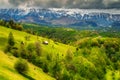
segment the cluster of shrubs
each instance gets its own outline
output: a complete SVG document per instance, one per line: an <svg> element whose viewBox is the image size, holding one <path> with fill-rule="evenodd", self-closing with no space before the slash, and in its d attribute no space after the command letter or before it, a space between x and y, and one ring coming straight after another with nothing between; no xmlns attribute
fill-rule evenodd
<svg viewBox="0 0 120 80"><path fill-rule="evenodd" d="M27 61L26 61L22 59L18 59L15 64L14 67L19 73L23 74L27 73L29 69Z"/></svg>
<svg viewBox="0 0 120 80"><path fill-rule="evenodd" d="M95 48L101 49L103 54L102 54L103 56L104 52L108 60L105 61L109 61L115 65L118 64L117 67L119 64L118 63L120 60L119 58L120 56L119 52L120 54L120 42L119 38L92 38L91 40L91 38L87 40L79 44L78 43L78 48L83 50L83 54L86 55L86 54L89 55L90 54L92 49ZM115 69L115 66L114 67Z"/></svg>
<svg viewBox="0 0 120 80"><path fill-rule="evenodd" d="M14 36L13 36L12 32L10 32L8 38L8 43L5 49L5 52L9 52L13 53L14 56L19 57L19 52L17 50L18 48L14 46L15 44ZM17 71L22 74L27 73L29 67L28 66L27 62L25 60L21 59L19 59L15 64L14 66Z"/></svg>
<svg viewBox="0 0 120 80"><path fill-rule="evenodd" d="M12 20L7 21L3 20L0 20L0 25L3 26L17 30L22 31L23 30L23 26L19 23L17 23Z"/></svg>
<svg viewBox="0 0 120 80"><path fill-rule="evenodd" d="M12 33L13 32L10 32L8 38L8 42L6 47L5 48L5 52L7 53L9 53L7 52L12 53L13 56L20 58L23 58L19 60L15 63L15 65L14 66L17 71L22 74L27 72L28 70L28 66L26 61L25 61L26 59L29 63L30 62L39 67L42 68L45 73L49 73L52 76L59 79L60 77L59 72L60 74L61 68L60 64L62 64L58 62L60 61L56 59L60 56L57 54L53 55L55 56L55 55L57 56L53 58L52 55L48 54L50 53L45 53L43 56L42 53L43 53L42 48L39 42L39 41L34 42L36 43L30 43L28 44L23 42L19 42L19 45L17 41L17 45L16 42ZM68 58L71 58L69 55ZM25 60L23 60L24 58ZM51 65L52 64L54 65Z"/></svg>

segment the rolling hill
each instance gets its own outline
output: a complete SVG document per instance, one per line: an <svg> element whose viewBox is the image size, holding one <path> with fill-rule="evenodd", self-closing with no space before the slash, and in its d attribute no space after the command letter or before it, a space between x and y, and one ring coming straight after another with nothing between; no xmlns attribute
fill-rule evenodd
<svg viewBox="0 0 120 80"><path fill-rule="evenodd" d="M29 62L30 69L27 75L29 76L25 77L27 76L23 76L17 72L14 68L14 66L13 66L15 62L18 58L16 58L9 53L7 54L3 52L6 44L7 43L7 39L9 32L12 32L16 41L17 46L20 41L25 41L25 36L29 36L28 35L30 36L30 40L26 42L31 43L37 40L38 37L24 32L18 31L8 28L7 28L0 26L0 58L1 56L0 61L0 80L17 80L15 79L22 80L31 80L28 78L32 78L36 80L55 80L55 79L51 77L42 71L43 70L39 68L30 63ZM74 47L66 45L59 43L56 42L55 44L52 40L40 37L39 36L39 41L42 43L42 41L46 40L49 41L49 45L46 45L42 44L42 45L44 53L59 53L61 55L64 53L66 53L67 49L70 48L74 51L75 49ZM53 50L53 46L54 44L54 48ZM35 70L33 69L36 68Z"/></svg>
<svg viewBox="0 0 120 80"><path fill-rule="evenodd" d="M120 58L119 60L120 54L120 41L119 37L104 37L97 35L89 37L87 37L87 36L77 40L78 41L72 42L75 44L70 44L74 46L66 45L61 43L55 42L53 40L38 36L29 34L25 32L15 30L1 26L0 27L0 70L0 79L5 80L15 80L16 78L19 80L34 80L32 79L39 80L56 80L54 79L63 80L115 80L113 79L118 80L120 79ZM26 59L28 61L30 69L28 72L28 74L24 75L24 76L18 73L14 68L14 64L18 58L14 57L12 53L14 52L10 52L4 53L5 47L7 44L8 39L8 35L11 31L12 32L15 40L15 47L18 48L19 48L21 42L25 42L23 43L26 44L25 49L29 49L25 51L27 51L30 55L32 52L33 56L31 58L34 58L33 59L33 61L30 61L31 59L29 60L29 57ZM39 42L42 48L42 55L36 57L36 54L34 57L34 53L35 54L33 45L36 41ZM48 45L42 43L45 41L48 41ZM83 31L84 32L80 34L84 36L85 35L84 33L89 34ZM28 41L27 39L26 41L26 37L29 37ZM38 67L34 66L37 65ZM31 45L32 42L32 47Z"/></svg>

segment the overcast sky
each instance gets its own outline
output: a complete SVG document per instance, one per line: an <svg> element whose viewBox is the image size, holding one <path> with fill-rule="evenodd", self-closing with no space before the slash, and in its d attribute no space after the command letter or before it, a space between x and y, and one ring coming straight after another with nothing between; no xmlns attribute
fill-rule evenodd
<svg viewBox="0 0 120 80"><path fill-rule="evenodd" d="M108 8L106 9L111 8L109 9L114 8L120 9L120 0L0 0L0 8L15 8L19 7L17 8L33 7L49 8L78 8L82 9L80 8L84 9L82 8L87 9L97 9L101 8L99 9Z"/></svg>

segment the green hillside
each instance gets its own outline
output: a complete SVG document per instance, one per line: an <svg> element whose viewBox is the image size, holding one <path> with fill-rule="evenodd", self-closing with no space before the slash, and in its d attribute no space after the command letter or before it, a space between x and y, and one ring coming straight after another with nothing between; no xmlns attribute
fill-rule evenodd
<svg viewBox="0 0 120 80"><path fill-rule="evenodd" d="M52 40L45 38L32 35L25 32L23 32L15 30L9 28L1 27L0 25L0 47L3 51L4 46L2 45L6 45L8 36L9 33L12 32L15 38L17 44L18 43L21 41L23 41L28 43L32 43L38 40L39 40L40 44L41 43L44 41L48 41L49 43L49 45L45 46L47 45L41 44L43 48L44 49L46 49L43 51L46 51L50 53L51 52L59 53L62 54L66 53L66 52L69 48L74 51L75 51L75 47L74 47L67 45L62 44L57 42L53 42ZM25 38L26 37L31 37L28 39L31 39L26 41Z"/></svg>
<svg viewBox="0 0 120 80"><path fill-rule="evenodd" d="M17 59L18 58L12 57L14 56L7 55L1 51L0 52L0 58L1 56L0 61L0 80L17 80L15 79L20 80L31 80L29 79L33 80L31 79L36 80L55 80L55 79L51 77L46 74L39 68L29 63L30 69L27 75L28 76L23 76L17 72L14 68L14 64ZM35 67L35 71L34 69Z"/></svg>
<svg viewBox="0 0 120 80"><path fill-rule="evenodd" d="M17 80L15 79L20 80L29 80L29 78L32 78L36 80L55 80L55 79L49 76L42 71L43 70L29 63L30 69L27 75L28 75L28 77L24 76L23 76L17 72L14 68L14 64L17 59L18 58L13 57L11 54L6 55L3 51L7 42L7 37L10 31L14 32L15 36L14 34L16 40L19 42L20 40L24 40L24 36L22 35L28 35L30 34L25 34L27 33L17 31L10 29L2 27L0 27L0 58L1 56L0 61L0 80ZM33 39L32 38L30 42L34 41L35 38L36 37L31 35Z"/></svg>
<svg viewBox="0 0 120 80"><path fill-rule="evenodd" d="M58 38L53 41L53 40L33 35L27 33L22 31L12 30L14 29L7 28L0 26L0 51L1 49L0 56L3 58L0 58L0 78L6 80L13 80L17 78L21 80L27 79L46 80L54 80L54 78L58 80L119 80L120 78L120 38L118 37L113 37L101 36L100 34L89 36L87 36L91 34L96 32L92 31L81 31L81 33L77 32L77 37L78 39L74 41L69 45L62 44L57 42L59 39L58 35L60 36L62 41L63 36L58 34L67 34L66 36L73 34L72 29L66 30L69 32L63 31L61 31L65 28L61 28L60 33L59 30L60 28L56 28L59 32L55 34ZM27 76L19 74L14 68L14 64L19 57L20 57L28 61L30 69L26 75L28 75ZM14 37L15 45L13 46L8 45L8 43L10 32L12 33ZM72 37L68 37L65 41L69 40L70 42ZM44 41L48 41L48 44L45 44ZM51 33L55 29L51 29ZM6 47L8 51L6 52ZM48 34L47 35L51 34L46 32ZM13 55L15 56L17 57L13 57ZM3 52L4 50L6 53ZM76 32L75 29L74 32ZM54 34L51 35L54 36Z"/></svg>
<svg viewBox="0 0 120 80"><path fill-rule="evenodd" d="M52 40L40 37L35 36L24 32L18 31L8 28L7 28L0 26L0 58L1 56L0 61L0 80L16 80L14 79L23 80L27 80L27 78L21 75L16 71L15 70L13 66L15 62L18 59L14 57L10 55L10 56L5 54L3 51L4 51L5 47L7 44L8 35L11 31L14 35L14 37L16 42L16 46L18 46L21 41L27 42L27 44L32 43L38 40L39 40L40 43L42 43L42 41L46 41L45 40L49 42L49 45L46 45L42 44L43 49L43 53L55 53L55 54L59 53L61 55L66 55L63 53L66 53L69 48L73 50L74 52L75 48L70 46L59 43L56 42L55 44ZM29 76L35 79L36 80L53 80L55 79L51 77L46 74L42 71L43 70L31 64L29 64L30 68L30 72L29 70L28 75ZM30 40L26 41L25 38L26 36L30 36ZM34 68L37 68L35 71ZM7 76L9 77L6 77Z"/></svg>

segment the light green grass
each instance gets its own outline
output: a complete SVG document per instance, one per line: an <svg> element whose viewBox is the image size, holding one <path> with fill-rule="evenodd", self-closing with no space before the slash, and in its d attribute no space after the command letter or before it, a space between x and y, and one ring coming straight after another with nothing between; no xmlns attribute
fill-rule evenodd
<svg viewBox="0 0 120 80"><path fill-rule="evenodd" d="M14 63L16 62L17 58L13 57L14 56L7 55L1 51L0 52L0 80L29 80L29 79L18 73L14 68ZM51 77L46 74L39 68L29 63L29 70L27 76L28 76L36 80L55 80L55 79Z"/></svg>
<svg viewBox="0 0 120 80"><path fill-rule="evenodd" d="M105 77L106 77L106 80L120 80L120 71L114 70L116 71L107 70L107 73Z"/></svg>
<svg viewBox="0 0 120 80"><path fill-rule="evenodd" d="M10 32L12 32L16 42L16 44L18 44L22 41L23 41L28 44L29 43L34 43L34 42L39 40L39 42L40 42L43 49L43 53L58 54L66 56L65 55L68 49L70 49L74 52L75 51L75 47L74 47L60 43L55 42L49 39L43 38L44 37L39 37L39 39L37 39L37 36L29 34L28 33L15 30L8 28L7 28L0 26L0 80L17 80L15 79L20 80L28 80L28 78L26 78L17 72L15 71L14 66L13 68L15 61L18 59L12 56L9 56L4 53L3 52L4 49L7 43L7 39ZM40 68L36 67L33 65L29 63L30 68L28 74L26 74L30 77L35 79L36 80L53 80L55 79L51 77L44 73ZM25 36L30 36L30 41L26 41L25 38ZM46 40L50 43L47 45L42 44L43 40L44 42Z"/></svg>
<svg viewBox="0 0 120 80"><path fill-rule="evenodd" d="M74 52L75 51L75 47L63 44L59 43L55 43L55 42L49 39L41 37L38 37L39 39L38 38L37 40L37 36L29 34L28 33L15 30L9 28L1 27L0 25L0 49L2 49L3 51L5 44L6 46L8 36L10 32L12 32L16 42L19 43L21 41L23 41L27 43L32 43L38 40L39 40L40 44L41 43L46 40L49 42L49 45L45 45L41 44L41 46L42 46L44 51L48 53L59 53L64 55L67 51L69 49L70 49ZM30 41L26 41L25 38L25 36L30 36Z"/></svg>

